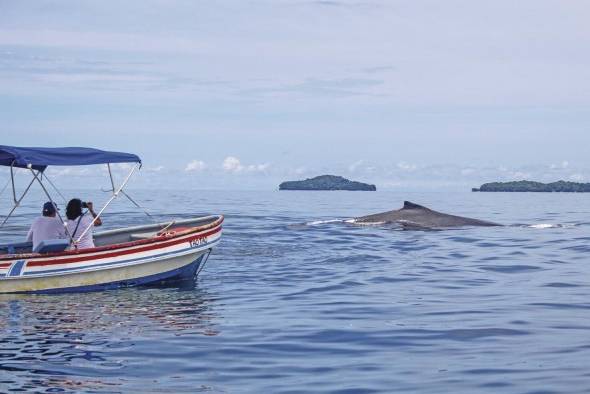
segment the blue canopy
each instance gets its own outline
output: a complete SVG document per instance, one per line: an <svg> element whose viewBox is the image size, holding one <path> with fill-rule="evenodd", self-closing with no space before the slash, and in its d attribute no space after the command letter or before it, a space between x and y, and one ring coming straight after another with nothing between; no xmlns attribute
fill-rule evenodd
<svg viewBox="0 0 590 394"><path fill-rule="evenodd" d="M88 165L112 163L131 163L129 162L141 163L141 159L137 155L128 153L104 151L92 148L76 147L51 148L21 147L6 146L0 145L0 165L26 168L30 165L35 169L42 171L49 165L68 166Z"/></svg>

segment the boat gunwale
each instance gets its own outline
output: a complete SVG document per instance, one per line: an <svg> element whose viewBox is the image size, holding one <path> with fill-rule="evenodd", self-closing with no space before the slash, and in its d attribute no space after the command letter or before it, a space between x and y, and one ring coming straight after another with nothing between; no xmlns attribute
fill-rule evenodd
<svg viewBox="0 0 590 394"><path fill-rule="evenodd" d="M10 254L0 255L0 262L24 259L29 260L26 262L32 262L38 259L54 258L59 257L67 257L71 256L76 257L94 253L124 249L131 247L153 244L175 239L181 237L194 233L205 231L220 226L224 220L224 215L214 215L211 217L218 217L214 221L203 225L188 228L173 234L165 233L161 235L150 238L119 243L91 248L87 248L78 250L67 250L62 252L48 253L44 254L38 253ZM125 230L123 229L114 229L109 231ZM102 258L99 254L96 258ZM57 260L56 265L61 261ZM0 268L6 268L1 266Z"/></svg>

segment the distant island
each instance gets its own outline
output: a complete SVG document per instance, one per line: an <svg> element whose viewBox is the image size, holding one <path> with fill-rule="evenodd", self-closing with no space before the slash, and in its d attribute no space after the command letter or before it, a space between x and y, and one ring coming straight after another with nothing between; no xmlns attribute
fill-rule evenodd
<svg viewBox="0 0 590 394"><path fill-rule="evenodd" d="M583 183L569 182L561 180L556 182L548 183L544 183L524 180L526 181L500 182L485 183L479 188L473 188L472 192L590 192L590 183Z"/></svg>
<svg viewBox="0 0 590 394"><path fill-rule="evenodd" d="M352 181L340 176L328 175L323 175L299 181L290 181L284 182L279 185L279 190L296 190L319 191L346 190L344 191L376 191L376 186L360 182Z"/></svg>

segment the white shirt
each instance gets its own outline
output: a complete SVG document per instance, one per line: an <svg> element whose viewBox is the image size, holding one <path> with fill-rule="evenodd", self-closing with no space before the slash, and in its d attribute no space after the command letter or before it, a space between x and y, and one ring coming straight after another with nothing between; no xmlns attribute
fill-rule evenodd
<svg viewBox="0 0 590 394"><path fill-rule="evenodd" d="M43 241L47 240L62 239L66 237L64 226L58 217L50 217L42 216L36 218L32 223L29 231L27 235L27 242L33 242L33 250Z"/></svg>
<svg viewBox="0 0 590 394"><path fill-rule="evenodd" d="M77 240L84 232L90 225L90 228L84 235L78 244L78 249L91 248L95 247L93 240L94 223L94 219L90 213L86 212L82 217L78 225L78 217L74 220L67 220L67 227L69 234L74 238L72 239ZM78 226L77 231L76 228L77 224Z"/></svg>

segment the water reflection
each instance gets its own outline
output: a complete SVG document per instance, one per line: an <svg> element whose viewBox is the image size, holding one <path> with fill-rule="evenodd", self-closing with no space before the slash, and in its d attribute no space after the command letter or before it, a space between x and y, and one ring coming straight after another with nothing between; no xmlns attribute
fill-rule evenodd
<svg viewBox="0 0 590 394"><path fill-rule="evenodd" d="M219 334L217 326L218 315L215 310L216 297L190 283L164 287L137 289L127 289L94 293L54 295L0 295L0 387L12 390L26 390L43 387L50 391L73 392L98 390L115 391L128 373L129 362L139 355L134 354L137 343L146 340L151 341L155 338L165 341L166 337L197 336L215 336Z"/></svg>

